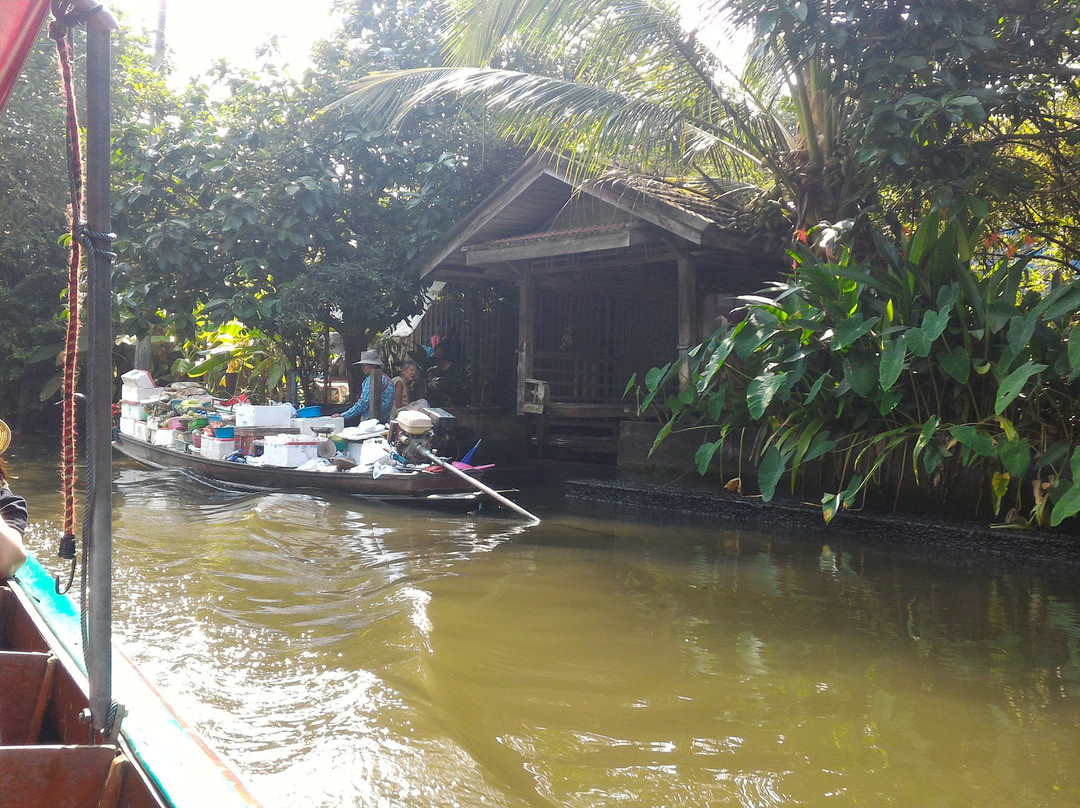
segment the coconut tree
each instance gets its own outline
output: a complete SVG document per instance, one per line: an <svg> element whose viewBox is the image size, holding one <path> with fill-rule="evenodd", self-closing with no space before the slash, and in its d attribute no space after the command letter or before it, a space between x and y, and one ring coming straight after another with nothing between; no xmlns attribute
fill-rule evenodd
<svg viewBox="0 0 1080 808"><path fill-rule="evenodd" d="M1062 165L1058 150L1077 126L1068 116L1043 114L1049 105L1076 94L1077 18L1075 3L967 2L963 0L866 1L862 0L700 0L695 7L652 0L450 0L444 67L374 74L359 82L340 104L374 119L401 121L410 109L452 93L484 106L503 135L567 155L584 175L613 166L705 181L712 194L730 193L730 184L708 185L716 177L740 179L758 188L752 217L760 223L763 211L779 212L797 229L854 217L869 211L898 211L908 220L930 207L948 207L972 195L994 198L1052 162L1035 156L1049 153ZM745 69L732 65L744 42L749 42Z"/></svg>
<svg viewBox="0 0 1080 808"><path fill-rule="evenodd" d="M851 216L868 203L866 175L873 169L853 156L847 139L854 105L847 92L853 67L826 41L807 42L798 29L805 23L806 3L776 3L766 26L761 11L723 0L705 0L692 17L667 0L525 0L459 0L449 9L445 67L373 74L357 84L340 104L371 118L401 122L411 109L450 93L485 105L502 135L565 155L583 177L615 167L650 172L679 181L695 180L698 187L711 195L730 194L733 186L716 178L736 179L757 190L748 207L753 218L768 229L804 226ZM749 42L751 58L743 69L732 60Z"/></svg>

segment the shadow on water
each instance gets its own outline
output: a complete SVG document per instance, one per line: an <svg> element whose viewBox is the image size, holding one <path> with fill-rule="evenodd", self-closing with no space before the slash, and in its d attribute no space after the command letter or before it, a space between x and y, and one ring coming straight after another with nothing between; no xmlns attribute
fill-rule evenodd
<svg viewBox="0 0 1080 808"><path fill-rule="evenodd" d="M115 509L117 634L152 680L249 778L268 806L484 806L1077 805L1080 799L1072 752L1080 742L1080 608L1074 579L1051 570L967 562L876 546L871 537L755 530L748 526L645 514L616 519L594 503L566 508L557 490L523 492L524 504L545 518L534 527L496 511L476 515L393 506L346 496L226 490L179 474L117 463ZM19 456L20 490L32 500L32 549L51 555L58 514L53 463Z"/></svg>

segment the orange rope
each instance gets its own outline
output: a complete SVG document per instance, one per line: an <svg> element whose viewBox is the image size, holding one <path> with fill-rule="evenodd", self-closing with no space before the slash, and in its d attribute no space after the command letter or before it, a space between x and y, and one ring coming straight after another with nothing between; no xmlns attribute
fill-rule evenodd
<svg viewBox="0 0 1080 808"><path fill-rule="evenodd" d="M72 576L74 572L75 487L77 480L77 427L76 394L78 371L78 341L80 326L80 285L81 249L78 233L82 216L82 202L83 170L80 150L79 129L71 67L72 49L67 27L62 20L70 5L65 2L53 2L53 12L57 19L50 23L49 36L56 41L66 105L66 145L69 179L71 237L68 288L68 321L63 362L61 471L63 500L63 536L59 556L72 560Z"/></svg>

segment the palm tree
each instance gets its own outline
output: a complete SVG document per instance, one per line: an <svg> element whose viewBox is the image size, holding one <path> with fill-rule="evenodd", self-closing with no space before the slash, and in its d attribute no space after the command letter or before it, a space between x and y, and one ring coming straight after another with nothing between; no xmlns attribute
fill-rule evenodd
<svg viewBox="0 0 1080 808"><path fill-rule="evenodd" d="M400 122L413 107L450 94L484 105L500 134L568 157L583 177L616 168L648 172L682 182L695 178L713 197L731 192L731 182L717 183L716 178L741 180L760 190L751 206L759 219L764 208L778 214L784 228L843 218L860 199L851 193L851 179L825 180L826 167L835 168L844 157L842 137L849 108L844 96L832 92L840 85L826 49L808 50L785 40L782 20L752 43L755 49L750 69L738 72L722 57L739 51L751 16L725 0L705 0L693 31L673 4L661 0L460 0L449 10L446 67L373 74L357 84L339 105L374 119ZM517 62L530 65L530 70L512 69Z"/></svg>
<svg viewBox="0 0 1080 808"><path fill-rule="evenodd" d="M915 224L928 209L987 209L978 199L1002 202L996 226L1026 229L1056 244L1076 241L1074 164L1080 21L1074 0L1016 4L1013 0L875 0L698 0L693 14L665 0L449 0L445 67L371 75L355 86L339 105L383 121L401 120L414 106L452 94L482 106L499 133L570 158L583 177L615 166L681 180L698 178L713 196L731 193L731 183L710 184L716 177L744 181L757 189L746 218L775 231L863 217L869 211L900 213L885 219L896 234L900 223ZM745 69L736 69L730 61L749 40Z"/></svg>

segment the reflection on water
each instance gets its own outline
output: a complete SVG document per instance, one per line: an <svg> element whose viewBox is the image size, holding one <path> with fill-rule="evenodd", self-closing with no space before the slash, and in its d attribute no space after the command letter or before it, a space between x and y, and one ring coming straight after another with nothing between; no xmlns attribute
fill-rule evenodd
<svg viewBox="0 0 1080 808"><path fill-rule="evenodd" d="M118 634L149 677L247 777L269 806L826 806L1080 805L1080 777L1073 760L1080 741L1080 614L1075 576L891 554L837 535L786 537L731 527L611 521L555 513L535 528L504 518L417 511L344 497L222 491L180 475L118 464L115 517ZM33 549L48 563L58 525L51 465L24 463L22 486L34 506Z"/></svg>

